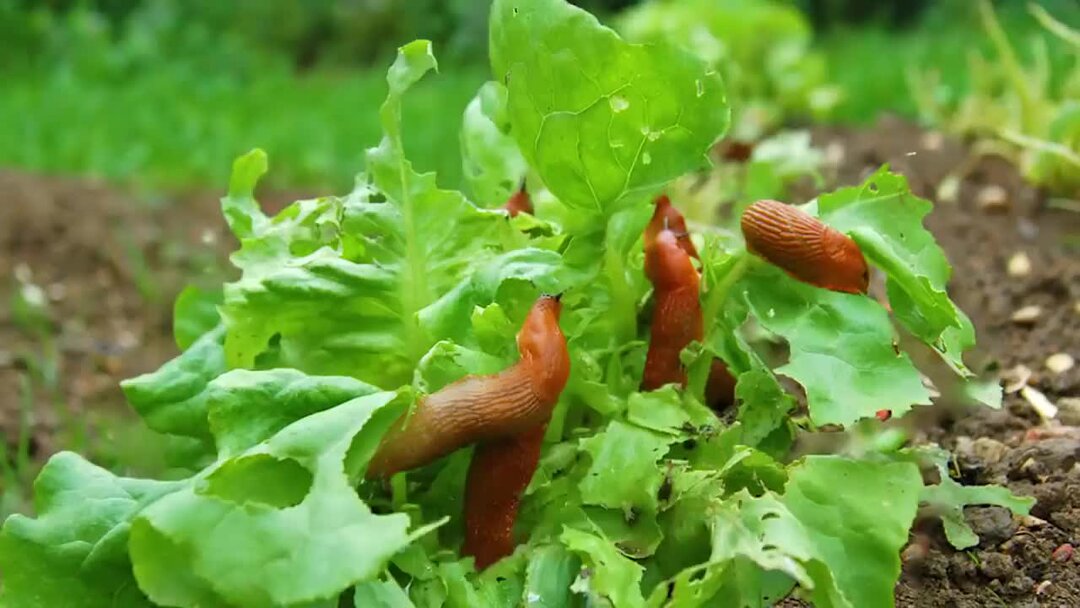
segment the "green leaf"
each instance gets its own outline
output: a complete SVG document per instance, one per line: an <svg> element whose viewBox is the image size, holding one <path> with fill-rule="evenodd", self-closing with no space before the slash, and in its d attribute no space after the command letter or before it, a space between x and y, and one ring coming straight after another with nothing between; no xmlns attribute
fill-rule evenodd
<svg viewBox="0 0 1080 608"><path fill-rule="evenodd" d="M614 608L634 608L645 605L640 586L643 568L631 560L625 557L607 541L601 537L571 528L565 528L560 536L560 540L568 550L578 555L587 568L582 570L572 589L585 592L592 598L606 598Z"/></svg>
<svg viewBox="0 0 1080 608"><path fill-rule="evenodd" d="M364 582L356 586L354 590L354 608L416 608L403 588L391 577L386 576L381 579Z"/></svg>
<svg viewBox="0 0 1080 608"><path fill-rule="evenodd" d="M238 456L221 461L190 484L145 508L132 524L130 548L136 579L150 598L160 604L190 606L212 601L246 606L289 605L334 598L347 587L376 577L392 555L412 542L407 514L374 515L357 495L351 484L362 474L383 433L404 410L408 401L393 393L378 393L359 397L337 407L303 418ZM243 429L222 429L227 433L250 434Z"/></svg>
<svg viewBox="0 0 1080 608"><path fill-rule="evenodd" d="M5 578L0 605L13 608L52 608L58 606L77 608L152 607L135 584L126 547L131 518L148 503L179 488L183 482L160 482L117 477L70 452L61 452L50 459L35 482L35 507L38 519L13 514L5 523L0 538L0 570Z"/></svg>
<svg viewBox="0 0 1080 608"><path fill-rule="evenodd" d="M1006 508L1019 515L1027 515L1036 502L1035 498L1015 496L1005 487L988 485L980 486L962 486L949 476L946 457L937 459L936 465L939 472L940 480L938 484L925 486L919 499L941 517L947 540L957 549L965 549L976 546L980 540L964 518L964 507L970 505L996 505Z"/></svg>
<svg viewBox="0 0 1080 608"><path fill-rule="evenodd" d="M287 426L307 416L326 410L355 398L377 392L377 388L352 378L328 376L308 376L291 368L261 371L233 370L218 377L210 383L206 395L210 428L213 432L220 455L227 457L238 454L269 438Z"/></svg>
<svg viewBox="0 0 1080 608"><path fill-rule="evenodd" d="M738 411L738 417L742 430L742 442L749 446L756 446L784 423L787 415L795 406L795 400L784 391L773 374L766 369L753 369L738 376L736 387L736 398L741 404Z"/></svg>
<svg viewBox="0 0 1080 608"><path fill-rule="evenodd" d="M667 453L669 444L677 439L613 419L605 430L580 442L581 449L591 455L591 464L580 486L583 503L627 511L635 510L647 513L656 513L658 506L657 495L664 478L662 470L657 467L657 461Z"/></svg>
<svg viewBox="0 0 1080 608"><path fill-rule="evenodd" d="M829 456L809 457L792 468L784 495L769 493L755 499L743 491L714 511L712 563L736 563L745 558L763 570L785 573L811 592L815 606L888 606L893 604L893 587L900 570L899 553L917 509L921 480L917 467L911 463L874 463ZM738 584L738 591L726 590L748 605L757 605L765 590L761 577L742 576L728 584Z"/></svg>
<svg viewBox="0 0 1080 608"><path fill-rule="evenodd" d="M423 357L419 363L414 380L414 385L417 390L429 394L437 391L449 384L471 374L481 375L497 373L508 365L505 360L463 347L449 341L440 341Z"/></svg>
<svg viewBox="0 0 1080 608"><path fill-rule="evenodd" d="M559 544L546 544L534 549L530 556L526 572L525 595L528 606L540 608L571 608L576 605L573 601L570 587L581 568L581 559Z"/></svg>
<svg viewBox="0 0 1080 608"><path fill-rule="evenodd" d="M931 203L914 195L903 176L891 173L884 167L865 180L861 186L841 189L818 198L817 207L822 219L835 228L850 235L858 244L870 262L884 270L888 276L887 290L891 307L898 320L912 333L935 348L958 372L969 375L961 359L962 352L974 344L974 330L970 321L949 299L946 289L951 270L943 251L923 225L923 219L932 209Z"/></svg>
<svg viewBox="0 0 1080 608"><path fill-rule="evenodd" d="M909 357L894 348L894 333L886 312L874 301L863 296L834 292L805 284L766 264L760 264L746 276L741 286L753 314L762 327L785 338L790 345L790 361L775 371L797 380L806 390L811 419L816 424L850 424L881 409L889 409L899 417L913 405L930 403L929 395Z"/></svg>
<svg viewBox="0 0 1080 608"><path fill-rule="evenodd" d="M673 385L668 385L658 390L645 393L634 393L630 395L627 404L627 419L636 425L659 432L676 435L680 435L685 432L684 425L691 423L691 415L683 408L682 397Z"/></svg>
<svg viewBox="0 0 1080 608"><path fill-rule="evenodd" d="M348 197L328 197L295 203L241 239L242 247L232 260L243 272L240 280L226 285L223 315L228 331L225 347L230 367L280 366L297 368L309 374L353 376L384 388L395 388L408 382L419 359L440 339L463 340L473 306L490 304L502 282L515 279L551 287L559 255L543 250L514 251L499 259L502 248L522 242L502 212L479 209L457 192L437 188L435 175L417 173L404 155L400 121L402 94L436 65L429 44L420 40L402 48L388 75L389 93L381 111L384 136L380 145L367 151L367 170ZM259 356L270 356L267 364Z"/></svg>
<svg viewBox="0 0 1080 608"><path fill-rule="evenodd" d="M560 0L538 0L526 3L509 0L495 0L490 19L490 52L495 78L507 84L511 132L528 162L539 174L548 188L566 205L594 210L608 216L634 193L654 189L704 162L704 154L727 129L729 116L722 80L694 55L667 45L631 45L586 12Z"/></svg>
<svg viewBox="0 0 1080 608"><path fill-rule="evenodd" d="M237 237L243 239L261 230L268 220L254 198L254 190L259 179L268 171L268 161L266 153L260 149L255 149L236 159L234 163L227 196L221 199L222 210L229 227Z"/></svg>
<svg viewBox="0 0 1080 608"><path fill-rule="evenodd" d="M471 193L480 206L487 208L502 206L519 187L528 167L509 131L509 122L506 109L507 89L497 82L491 81L484 84L465 109L460 136L463 174Z"/></svg>
<svg viewBox="0 0 1080 608"><path fill-rule="evenodd" d="M173 330L176 343L181 350L187 350L198 338L211 331L219 324L221 318L216 308L223 302L223 295L220 289L202 289L194 285L188 285L178 296L174 305L174 317Z"/></svg>
<svg viewBox="0 0 1080 608"><path fill-rule="evenodd" d="M158 432L202 439L210 439L210 430L207 421L207 392L210 381L225 371L226 367L222 344L225 334L224 327L220 326L195 341L189 349L154 372L123 381L121 387L128 401L150 428Z"/></svg>

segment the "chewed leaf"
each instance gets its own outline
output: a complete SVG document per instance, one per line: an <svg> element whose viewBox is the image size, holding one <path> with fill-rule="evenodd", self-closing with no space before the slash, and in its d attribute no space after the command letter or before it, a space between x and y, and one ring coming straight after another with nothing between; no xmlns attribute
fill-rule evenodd
<svg viewBox="0 0 1080 608"><path fill-rule="evenodd" d="M591 456L592 463L580 486L583 503L625 510L633 509L654 514L658 508L657 497L664 475L656 463L668 450L668 445L676 441L673 437L664 435L614 419L603 432L581 441L581 448Z"/></svg>
<svg viewBox="0 0 1080 608"><path fill-rule="evenodd" d="M914 195L910 190L905 178L882 168L858 187L845 188L818 198L817 207L821 218L836 229L849 234L858 244L870 262L884 270L888 276L887 290L891 308L898 319L908 330L933 347L960 373L968 374L960 355L974 344L974 331L970 321L949 298L945 288L952 270L943 252L921 222L932 208L931 203Z"/></svg>
<svg viewBox="0 0 1080 608"><path fill-rule="evenodd" d="M463 174L477 203L485 208L500 207L519 186L528 169L527 164L509 131L509 124L506 112L507 89L499 83L491 81L484 84L465 109L460 137L462 156Z"/></svg>
<svg viewBox="0 0 1080 608"><path fill-rule="evenodd" d="M965 549L978 545L979 539L965 519L963 509L969 505L995 505L1010 509L1014 514L1025 515L1029 513L1036 500L1031 497L1021 497L1013 495L1007 488L998 486L962 486L949 476L948 468L944 459L939 459L936 464L940 475L940 483L923 487L920 500L930 506L941 517L947 540L957 549Z"/></svg>
<svg viewBox="0 0 1080 608"><path fill-rule="evenodd" d="M634 45L625 42L586 12L560 0L512 1L497 0L492 7L490 33L492 66L496 77L507 85L511 132L523 153L551 191L565 204L610 214L628 193L656 187L703 163L706 151L728 129L729 111L720 75L708 71L706 64L692 53L666 45Z"/></svg>
<svg viewBox="0 0 1080 608"><path fill-rule="evenodd" d="M581 570L572 588L590 597L594 603L606 600L615 608L635 608L645 605L639 585L644 569L635 562L624 556L611 544L599 536L567 527L560 536L560 540L569 551L580 557L586 567Z"/></svg>
<svg viewBox="0 0 1080 608"><path fill-rule="evenodd" d="M738 493L717 510L713 520L713 563L737 562L737 558L746 558L763 571L782 571L810 591L815 605L849 607L893 605L893 587L900 570L899 550L907 539L907 531L916 513L921 482L917 466L911 463L875 463L818 455L793 466L783 495L768 493L755 499L745 492ZM760 585L743 590L743 596L760 597L765 588ZM722 589L716 594L730 595Z"/></svg>
<svg viewBox="0 0 1080 608"><path fill-rule="evenodd" d="M291 605L336 597L346 587L376 577L391 556L413 541L407 514L375 515L352 488L386 429L403 411L408 401L393 393L378 393L357 398L289 425L268 440L235 457L224 459L190 483L145 508L132 523L130 548L135 575L141 587L153 601L167 605ZM229 424L246 425L242 419Z"/></svg>
<svg viewBox="0 0 1080 608"><path fill-rule="evenodd" d="M909 410L912 405L929 404L931 398L909 356L894 349L894 333L885 310L871 299L862 296L835 292L806 285L769 266L761 265L747 275L740 287L757 321L766 329L785 338L790 345L790 361L775 371L797 380L806 390L811 417L815 424L849 424L861 418L873 416L879 409L890 409L898 416Z"/></svg>

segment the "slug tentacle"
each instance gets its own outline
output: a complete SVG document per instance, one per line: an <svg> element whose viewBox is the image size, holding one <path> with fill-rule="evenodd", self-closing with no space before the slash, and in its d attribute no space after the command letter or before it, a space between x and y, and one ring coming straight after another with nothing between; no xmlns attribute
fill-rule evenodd
<svg viewBox="0 0 1080 608"><path fill-rule="evenodd" d="M511 436L531 429L546 422L568 378L570 362L565 339L558 324L561 306L555 296L543 296L534 304L517 337L521 360L502 372L485 376L468 376L418 400L412 411L398 420L384 437L367 471L368 478L380 477L425 465L468 444Z"/></svg>
<svg viewBox="0 0 1080 608"><path fill-rule="evenodd" d="M777 201L763 200L753 204L743 213L740 223L749 251L782 269L795 279L827 289L850 293L866 293L869 282L869 270L862 252L852 239L797 208Z"/></svg>

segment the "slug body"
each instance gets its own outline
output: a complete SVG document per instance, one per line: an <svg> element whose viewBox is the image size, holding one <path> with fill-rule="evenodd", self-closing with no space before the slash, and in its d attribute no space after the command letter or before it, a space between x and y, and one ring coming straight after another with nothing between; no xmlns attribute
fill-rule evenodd
<svg viewBox="0 0 1080 608"><path fill-rule="evenodd" d="M699 259L699 255L688 235L685 219L664 194L656 199L654 214L644 233L645 249L645 271L654 288L654 305L649 346L641 389L653 390L669 383L685 386L688 378L680 359L680 353L689 343L703 338L703 321L700 303L700 276L690 259ZM706 403L717 412L731 406L735 400L735 379L721 359L713 359L706 387Z"/></svg>
<svg viewBox="0 0 1080 608"><path fill-rule="evenodd" d="M534 207L530 197L525 188L524 182L520 189L509 198L503 208L508 212L512 218L523 212L530 214L534 214Z"/></svg>
<svg viewBox="0 0 1080 608"><path fill-rule="evenodd" d="M522 495L531 480L539 461L546 424L542 424L522 433L478 445L471 461L465 488L465 537L462 554L474 556L477 569L481 570L513 552L515 545L513 529Z"/></svg>
<svg viewBox="0 0 1080 608"><path fill-rule="evenodd" d="M565 338L558 324L562 305L555 296L543 296L534 304L517 336L520 360L502 372L485 376L468 376L420 399L412 410L396 422L384 437L368 468L367 478L383 477L425 465L468 444L504 438L528 431L546 422L568 379L570 364Z"/></svg>
<svg viewBox="0 0 1080 608"><path fill-rule="evenodd" d="M691 256L680 246L674 232L663 229L646 249L645 272L653 285L655 302L651 324L651 332L642 384L643 390L653 390L671 382L685 387L687 379L686 371L680 360L680 353L691 341L703 339L703 322L699 296L700 290L700 277L691 260Z"/></svg>
<svg viewBox="0 0 1080 608"><path fill-rule="evenodd" d="M741 228L747 243L748 250L780 268L796 279L830 290L859 294L866 294L869 283L868 267L861 251L853 240L799 209L776 201L763 200L752 204L742 215Z"/></svg>

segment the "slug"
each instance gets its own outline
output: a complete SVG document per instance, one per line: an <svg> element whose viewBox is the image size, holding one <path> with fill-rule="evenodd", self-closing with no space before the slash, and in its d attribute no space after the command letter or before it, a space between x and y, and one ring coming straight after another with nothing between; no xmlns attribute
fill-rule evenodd
<svg viewBox="0 0 1080 608"><path fill-rule="evenodd" d="M384 436L367 470L367 478L384 477L427 464L471 443L500 439L531 430L546 422L568 379L571 364L565 338L559 326L561 307L558 296L544 295L534 303L516 338L521 360L495 375L468 376L420 399L410 413L403 415Z"/></svg>
<svg viewBox="0 0 1080 608"><path fill-rule="evenodd" d="M520 189L510 196L503 208L508 212L512 218L523 212L530 214L534 214L534 208L530 197L526 189L525 183L523 179Z"/></svg>
<svg viewBox="0 0 1080 608"><path fill-rule="evenodd" d="M668 383L687 384L687 375L679 357L680 352L692 341L703 339L702 311L699 298L700 277L691 260L691 256L679 245L676 235L670 230L662 230L655 237L651 245L646 247L645 272L654 287L655 302L651 324L651 332L642 383L642 390L654 390Z"/></svg>
<svg viewBox="0 0 1080 608"><path fill-rule="evenodd" d="M651 325L650 343L641 388L645 390L653 390L671 382L685 387L687 376L679 358L680 353L691 341L703 339L703 322L699 296L701 278L689 258L700 259L687 231L685 220L666 195L662 195L655 200L656 209L644 235L646 257L645 264L646 275L653 284L655 301ZM735 402L735 379L721 359L713 359L706 387L706 403L718 412L730 406ZM678 248L671 247L671 238Z"/></svg>
<svg viewBox="0 0 1080 608"><path fill-rule="evenodd" d="M763 200L754 203L742 214L741 227L749 251L777 266L798 280L830 290L865 295L869 284L868 266L859 247L852 239L797 208L777 201Z"/></svg>
<svg viewBox="0 0 1080 608"><path fill-rule="evenodd" d="M539 460L546 424L541 425L517 435L480 444L475 450L468 473L465 492L465 539L461 554L475 557L476 569L481 570L513 552L515 545L512 533L522 495L531 480Z"/></svg>

